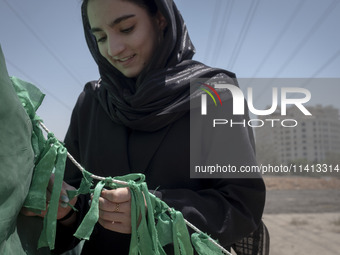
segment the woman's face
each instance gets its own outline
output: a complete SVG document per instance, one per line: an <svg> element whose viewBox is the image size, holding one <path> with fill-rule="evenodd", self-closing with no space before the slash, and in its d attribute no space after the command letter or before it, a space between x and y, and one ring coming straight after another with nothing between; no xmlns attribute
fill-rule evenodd
<svg viewBox="0 0 340 255"><path fill-rule="evenodd" d="M88 4L88 16L92 32L96 38L101 55L106 58L109 62L125 76L131 78L137 77L150 60L156 47L159 42L166 24L165 18L159 13L153 17L150 16L147 10L135 4L128 1L116 0L90 0Z"/></svg>

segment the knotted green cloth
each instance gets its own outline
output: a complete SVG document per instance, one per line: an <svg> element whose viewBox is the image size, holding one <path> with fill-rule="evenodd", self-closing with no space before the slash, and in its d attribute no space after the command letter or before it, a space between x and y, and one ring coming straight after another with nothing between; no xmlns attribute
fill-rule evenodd
<svg viewBox="0 0 340 255"><path fill-rule="evenodd" d="M44 225L39 241L38 248L47 246L51 249L54 249L54 245L56 233L57 214L59 205L59 200L64 174L67 152L66 148L50 133L47 140L44 138L39 127L39 121L41 121L35 114L35 109L28 104L22 103L32 120L33 125L37 132L33 132L32 141L33 148L35 152L35 167L32 180L29 191L25 200L23 206L34 212L39 214L46 209L46 194L49 181L53 170L55 176L47 213L44 218ZM24 90L23 82L18 79L14 78L12 80L15 87L19 88L19 98L23 103L25 98L29 98ZM30 89L25 90L30 92Z"/></svg>
<svg viewBox="0 0 340 255"><path fill-rule="evenodd" d="M31 185L23 206L34 212L39 214L46 209L46 194L49 181L53 170L55 176L48 208L47 213L44 219L43 229L38 244L38 248L47 246L51 249L54 249L54 245L56 233L57 214L59 205L59 199L62 186L67 155L67 150L55 137L52 133L48 134L48 138L46 141L39 126L40 121L42 121L36 114L37 106L33 102L37 101L39 93L39 90L35 87L17 78L13 77L12 80L13 85L21 102L32 122L33 129L31 142L35 154L35 158L34 162L35 166Z"/></svg>
<svg viewBox="0 0 340 255"><path fill-rule="evenodd" d="M38 247L45 247L54 248L56 233L56 225L60 194L63 181L67 151L63 144L58 141L52 133L47 134L47 140L43 135L39 126L41 120L35 113L42 101L44 96L35 86L16 78L9 79L7 73L1 69L1 99L0 118L6 122L1 121L0 144L0 177L10 181L0 186L1 197L0 232L0 254L25 254L23 250L12 245L10 250L5 242L20 245L20 241L15 231L16 219L22 205L37 213L46 210L46 194L51 174L54 173L54 184L52 188L51 195L38 244ZM218 247L212 244L209 237L205 233L193 234L191 239L182 214L172 208L148 191L144 174L132 174L114 178L108 177L97 183L96 188L92 189L92 174L83 169L83 177L79 189L75 191L67 191L70 199L80 194L88 194L94 192L91 207L74 235L78 238L88 240L99 217L99 198L103 188L115 189L122 187L129 187L131 194L131 219L132 229L129 255L149 254L158 255L165 255L164 246L168 244L173 244L175 255L193 255L193 246L200 255L222 254ZM9 178L7 173L15 171L14 178ZM116 184L114 180L123 181L125 184ZM31 182L32 171L34 167L33 177ZM29 191L28 186L31 180ZM16 158L20 154L19 160Z"/></svg>
<svg viewBox="0 0 340 255"><path fill-rule="evenodd" d="M190 239L190 236L183 217L181 213L172 209L158 198L149 192L145 180L145 176L141 174L130 174L125 176L113 178L107 178L96 185L90 209L77 230L75 236L80 239L88 240L99 217L99 208L98 208L100 193L104 187L115 189L121 187L129 187L131 194L131 220L132 230L129 255L147 254L162 255L167 255L162 247L173 242L175 255L189 255L193 254L193 250ZM127 185L118 184L113 181L114 179L126 182ZM209 255L214 253L205 253ZM80 191L76 191L78 194Z"/></svg>
<svg viewBox="0 0 340 255"><path fill-rule="evenodd" d="M221 251L221 249L216 246L212 243L210 238L207 234L203 233L193 233L191 236L191 238L193 245L195 248L196 252L200 255L214 254L215 255L221 255L225 254Z"/></svg>
<svg viewBox="0 0 340 255"><path fill-rule="evenodd" d="M26 116L26 120L24 124L28 125L30 133L26 133L25 137L21 137L21 133L17 132L13 132L9 137L7 132L7 141L17 141L17 145L8 147L13 153L18 145L22 149L22 144L28 139L30 147L26 148L31 150L31 159L24 157L25 161L19 170L25 172L23 169L28 166L30 167L29 175L24 178L15 178L16 186L18 186L18 182L31 181L32 172L33 166L35 166L31 184L25 187L30 187L28 192L24 196L25 200L16 211L18 213L22 206L23 206L39 214L46 209L46 193L48 184L52 171L54 171L55 177L50 201L47 213L44 219L43 229L39 240L38 247L43 247L47 246L51 249L54 249L54 245L56 230L57 215L59 203L59 198L63 180L64 174L67 151L63 145L55 138L53 134L48 134L48 140L45 139L39 126L41 119L36 115L36 111L42 102L44 96L37 87L31 84L14 77L10 78L12 88L16 94L16 98L11 100L20 102L20 109ZM23 159L23 155L17 156L13 154L16 158L7 156L4 160L10 159L15 163L19 159ZM23 126L23 124L19 124L20 117L17 122L11 125L10 129L15 130ZM8 171L16 171L16 168L8 167ZM6 146L1 142L1 149ZM2 101L2 108L4 105L5 101ZM21 153L26 153L23 149ZM20 137L22 141L18 140ZM13 203L14 199L10 202Z"/></svg>

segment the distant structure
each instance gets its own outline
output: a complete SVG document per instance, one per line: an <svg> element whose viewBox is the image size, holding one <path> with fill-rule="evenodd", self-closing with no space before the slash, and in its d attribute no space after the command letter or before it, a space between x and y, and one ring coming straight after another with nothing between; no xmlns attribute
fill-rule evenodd
<svg viewBox="0 0 340 255"><path fill-rule="evenodd" d="M260 164L274 164L279 165L299 162L318 163L329 163L330 159L340 164L340 127L339 110L331 106L325 106L318 105L311 107L305 107L311 112L312 116L305 116L296 106L287 108L287 116L281 116L281 112L278 110L273 114L269 116L258 116L259 120L272 119L280 119L281 121L285 119L294 119L299 124L295 127L283 127L281 124L274 127L267 125L255 129L257 156Z"/></svg>

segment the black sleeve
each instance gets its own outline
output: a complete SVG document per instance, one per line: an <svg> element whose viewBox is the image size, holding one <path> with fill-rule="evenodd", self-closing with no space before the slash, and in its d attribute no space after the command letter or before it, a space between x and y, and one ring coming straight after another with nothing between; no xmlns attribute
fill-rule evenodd
<svg viewBox="0 0 340 255"><path fill-rule="evenodd" d="M263 210L265 195L265 188L262 179L228 179L228 181L223 179L217 180L210 180L210 189L195 191L187 189L171 189L159 190L157 194L160 198L170 206L182 212L184 218L193 224L201 230L219 241L223 246L227 247L246 236L255 230L260 222ZM206 182L208 186L208 179Z"/></svg>
<svg viewBox="0 0 340 255"><path fill-rule="evenodd" d="M183 189L169 189L159 190L158 196L170 206L182 212L185 218L203 231L209 234L214 238L219 240L222 245L229 246L254 231L260 223L263 211L265 200L265 186L262 178L260 174L239 175L241 178L224 173L215 178L203 178L207 175L202 174L201 184L199 189L195 190ZM225 164L229 164L239 170L241 166L253 166L257 165L255 154L254 141L252 130L247 126L248 114L237 116L233 116L231 111L232 107L232 100L228 100L222 104L225 108L213 108L215 112L210 113L208 122L211 124L213 118L220 118L222 112L224 117L230 122L231 118L235 122L242 123L245 121L246 125L235 125L231 127L227 125L222 126L212 129L211 126L199 128L190 128L192 139L202 140L200 143L190 145L197 147L197 155L191 155L191 163L192 165L195 157L199 165L212 165L216 163L216 159L222 159L220 165Z"/></svg>

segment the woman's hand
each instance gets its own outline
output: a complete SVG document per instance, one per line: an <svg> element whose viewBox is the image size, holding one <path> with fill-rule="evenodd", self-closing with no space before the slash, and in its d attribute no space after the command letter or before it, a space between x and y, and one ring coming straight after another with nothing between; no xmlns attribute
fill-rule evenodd
<svg viewBox="0 0 340 255"><path fill-rule="evenodd" d="M99 218L98 222L106 229L117 232L127 234L131 233L131 194L129 188L119 188L114 190L103 190L99 199Z"/></svg>
<svg viewBox="0 0 340 255"><path fill-rule="evenodd" d="M66 190L75 190L75 188L65 182L63 182L60 196L59 203L57 218L59 220L66 216L72 209L66 204L69 203L74 206L77 200L77 197L74 198L70 201L69 201ZM49 181L46 194L46 210L42 211L42 213L41 214L37 214L32 212L28 209L24 207L21 209L21 213L27 216L39 216L43 218L44 218L47 212L48 205L50 200L54 182L54 174L52 174ZM66 220L65 221L65 225L68 225L74 222L75 217L71 217Z"/></svg>

